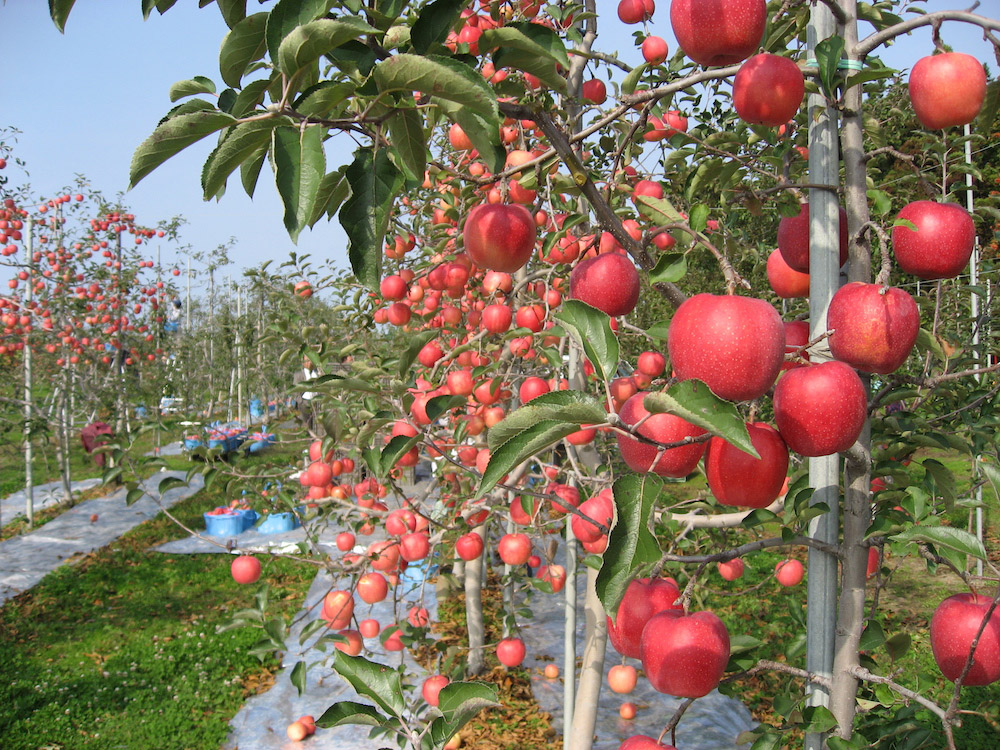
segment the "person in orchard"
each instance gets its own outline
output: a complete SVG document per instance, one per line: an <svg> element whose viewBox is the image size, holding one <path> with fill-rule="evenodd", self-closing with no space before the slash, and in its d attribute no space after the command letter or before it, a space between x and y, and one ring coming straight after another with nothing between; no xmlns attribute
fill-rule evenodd
<svg viewBox="0 0 1000 750"><path fill-rule="evenodd" d="M307 431L312 435L315 422L315 410L312 401L317 394L311 391L307 391L302 393L297 405L300 416ZM297 385L306 381L314 379L319 375L318 371L314 369L310 359L304 357L301 369L296 372L293 378L293 382Z"/></svg>

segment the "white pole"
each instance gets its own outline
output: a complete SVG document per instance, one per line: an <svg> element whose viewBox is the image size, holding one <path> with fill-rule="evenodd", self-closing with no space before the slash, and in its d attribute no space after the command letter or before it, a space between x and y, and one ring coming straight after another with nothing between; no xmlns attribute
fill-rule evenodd
<svg viewBox="0 0 1000 750"><path fill-rule="evenodd" d="M980 347L980 314L979 295L975 289L971 293L972 343L973 356L976 361L976 367L982 366ZM970 263L970 285L974 288L978 284L979 243L976 235ZM977 538L982 542L983 536L982 485L976 489L976 498L977 506L975 510ZM966 195L967 209L971 215L974 209L973 188L973 179L971 171L966 171ZM965 143L965 158L967 165L972 166L971 131L970 125L966 123L964 127ZM979 474L979 456L974 456L973 478L974 482ZM976 565L977 576L981 577L983 573L983 561L977 558ZM975 375L977 383L981 381L981 375Z"/></svg>
<svg viewBox="0 0 1000 750"><path fill-rule="evenodd" d="M840 184L837 111L828 106L823 95L814 94L809 96L809 176L812 184L829 185L832 189L813 188L809 190L810 282L810 336L813 340L825 333L828 303L839 286L839 204L836 187ZM838 583L837 559L828 553L810 548L808 556L807 627L807 647L806 668L811 673L830 678L833 672ZM810 485L815 489L810 504L826 503L832 511L812 520L809 525L809 536L835 546L839 536L839 455L809 458ZM830 8L821 3L813 8L807 32L807 41L810 58L814 57L817 44L838 32ZM806 688L807 704L811 706L829 706L830 692L810 682ZM824 734L806 733L805 750L820 750L824 745ZM828 350L813 353L813 360L829 359Z"/></svg>
<svg viewBox="0 0 1000 750"><path fill-rule="evenodd" d="M34 518L33 507L33 450L31 434L33 391L32 374L32 352L27 332L25 332L23 353L24 371L24 441L26 516L29 527L33 525ZM33 218L28 216L25 222L25 247L28 277L26 281L26 289L24 297L26 311L31 302L34 281L33 270Z"/></svg>

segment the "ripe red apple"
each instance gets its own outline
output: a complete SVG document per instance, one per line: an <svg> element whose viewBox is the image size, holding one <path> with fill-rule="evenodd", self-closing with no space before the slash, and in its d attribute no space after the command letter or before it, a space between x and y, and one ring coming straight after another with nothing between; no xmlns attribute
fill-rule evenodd
<svg viewBox="0 0 1000 750"><path fill-rule="evenodd" d="M543 673L546 678L550 680L554 680L558 678L559 674L559 667L552 663L548 663L543 669Z"/></svg>
<svg viewBox="0 0 1000 750"><path fill-rule="evenodd" d="M521 383L519 390L519 397L523 405L537 397L550 391L548 383L542 378L535 376L530 376Z"/></svg>
<svg viewBox="0 0 1000 750"><path fill-rule="evenodd" d="M810 339L809 324L805 321L784 321L785 335L785 355L795 354L809 343ZM782 371L804 366L802 363L785 361L782 365ZM803 350L798 355L808 361L810 358L807 350Z"/></svg>
<svg viewBox="0 0 1000 750"><path fill-rule="evenodd" d="M231 564L231 573L234 581L240 584L248 584L258 582L261 572L261 563L256 557L249 555L241 555L234 558Z"/></svg>
<svg viewBox="0 0 1000 750"><path fill-rule="evenodd" d="M668 350L672 366L677 377L682 380L693 378L701 379L721 398L736 401L756 399L766 393L779 373L784 356L784 329L780 316L773 306L764 300L730 295L719 296L703 293L689 298L680 305L671 322L668 333Z"/></svg>
<svg viewBox="0 0 1000 750"><path fill-rule="evenodd" d="M786 587L791 587L799 584L803 580L804 574L804 568L801 562L795 559L786 559L776 564L775 569L775 576L779 584Z"/></svg>
<svg viewBox="0 0 1000 750"><path fill-rule="evenodd" d="M491 333L505 333L510 327L513 317L513 312L509 306L505 304L496 303L487 306L483 309L481 322L483 327Z"/></svg>
<svg viewBox="0 0 1000 750"><path fill-rule="evenodd" d="M686 615L680 610L667 610L654 615L647 623L641 635L641 659L645 673L652 687L660 692L678 697L700 698L706 695L720 683L730 657L729 633L723 622L713 612L701 611Z"/></svg>
<svg viewBox="0 0 1000 750"><path fill-rule="evenodd" d="M934 658L942 673L947 679L954 682L961 673L968 658L972 642L981 627L991 602L990 598L966 592L954 595L944 600L936 609L930 623L930 639ZM972 665L962 684L969 686L984 686L1000 680L1000 614L995 610L987 624L977 645Z"/></svg>
<svg viewBox="0 0 1000 750"><path fill-rule="evenodd" d="M932 280L955 277L965 268L973 251L976 236L974 222L969 212L957 204L922 200L913 202L904 207L897 216L897 221L904 220L913 224L915 229L902 225L895 225L892 230L892 243L894 256L901 270L926 280Z"/></svg>
<svg viewBox="0 0 1000 750"><path fill-rule="evenodd" d="M450 681L446 675L433 675L425 679L422 685L421 692L424 699L430 705L435 706L439 706L439 696L440 692Z"/></svg>
<svg viewBox="0 0 1000 750"><path fill-rule="evenodd" d="M518 533L504 535L498 544L498 553L503 562L513 566L522 565L526 563L531 554L531 540L527 535Z"/></svg>
<svg viewBox="0 0 1000 750"><path fill-rule="evenodd" d="M799 214L793 217L783 217L779 222L777 237L778 248L786 264L791 268L802 273L808 273L810 252L809 233L809 203L802 203ZM839 267L848 260L848 232L846 210L839 208Z"/></svg>
<svg viewBox="0 0 1000 750"><path fill-rule="evenodd" d="M632 702L624 702L619 709L619 714L621 718L627 721L634 719L637 713L637 706Z"/></svg>
<svg viewBox="0 0 1000 750"><path fill-rule="evenodd" d="M537 577L540 581L544 581L548 583L552 586L553 593L558 593L562 591L565 585L566 579L566 572L563 566L555 564L543 565L538 568Z"/></svg>
<svg viewBox="0 0 1000 750"><path fill-rule="evenodd" d="M668 44L662 37L651 35L643 40L641 47L644 60L651 65L657 65L662 63L666 60L669 50Z"/></svg>
<svg viewBox="0 0 1000 750"><path fill-rule="evenodd" d="M646 735L634 735L625 739L620 745L618 750L678 750L673 746L660 743L655 739Z"/></svg>
<svg viewBox="0 0 1000 750"><path fill-rule="evenodd" d="M809 297L809 274L800 272L793 269L786 263L780 251L776 248L769 254L766 265L766 270L769 283L772 289L779 297L787 299Z"/></svg>
<svg viewBox="0 0 1000 750"><path fill-rule="evenodd" d="M496 647L496 654L499 661L505 666L510 668L519 666L523 661L526 654L526 649L525 645L521 639L512 637L501 640Z"/></svg>
<svg viewBox="0 0 1000 750"><path fill-rule="evenodd" d="M359 631L364 638L373 638L377 636L380 631L380 625L377 619L369 618L359 622Z"/></svg>
<svg viewBox="0 0 1000 750"><path fill-rule="evenodd" d="M920 327L919 309L910 294L900 288L857 282L847 283L835 293L828 308L827 327L834 331L829 340L830 350L835 358L865 372L887 374L894 372L905 362L915 343Z"/></svg>
<svg viewBox="0 0 1000 750"><path fill-rule="evenodd" d="M618 433L617 437L618 447L622 458L633 471L642 473L653 472L660 475L679 478L689 475L697 465L705 449L705 442L670 448L660 453L656 445L644 442L632 436ZM637 392L620 407L619 416L626 425L634 425L642 421L637 433L646 438L665 444L703 435L706 431L677 416L664 413L651 415L643 403L647 392Z"/></svg>
<svg viewBox="0 0 1000 750"><path fill-rule="evenodd" d="M609 639L614 647L621 655L636 658L640 658L641 638L645 624L657 613L666 610L681 611L681 606L677 601L681 593L673 578L633 579L629 584L614 621L609 614L607 623Z"/></svg>
<svg viewBox="0 0 1000 750"><path fill-rule="evenodd" d="M729 581L737 580L742 577L745 571L745 564L742 558L735 558L725 562L717 562L717 568L720 575L724 580Z"/></svg>
<svg viewBox="0 0 1000 750"><path fill-rule="evenodd" d="M663 354L659 352L649 351L644 351L639 356L637 362L637 370L651 378L656 378L663 374L666 362Z"/></svg>
<svg viewBox="0 0 1000 750"><path fill-rule="evenodd" d="M465 251L479 267L498 271L511 272L518 270L526 264L534 251L537 234L537 227L528 209L519 204L496 204L484 203L473 208L466 219L463 234Z"/></svg>
<svg viewBox="0 0 1000 750"><path fill-rule="evenodd" d="M614 505L613 494L608 490L602 491L588 499L579 506L580 512L609 528L612 524L614 512ZM580 516L574 515L571 520L572 529L575 536L580 542L596 542L605 532L601 531L594 523Z"/></svg>
<svg viewBox="0 0 1000 750"><path fill-rule="evenodd" d="M787 446L792 450L804 456L823 456L848 450L859 437L867 415L867 393L861 379L851 367L840 361L831 361L788 370L780 378L774 392L773 405L776 425Z"/></svg>
<svg viewBox="0 0 1000 750"><path fill-rule="evenodd" d="M430 551L430 544L428 535L424 532L411 532L402 536L400 540L400 557L407 562L414 562L425 559L428 555Z"/></svg>
<svg viewBox="0 0 1000 750"><path fill-rule="evenodd" d="M670 12L671 24L679 46L691 60L704 66L731 65L743 61L757 50L763 37L767 20L765 0L672 0Z"/></svg>
<svg viewBox="0 0 1000 750"><path fill-rule="evenodd" d="M908 86L911 103L918 119L927 129L940 129L970 123L976 118L984 102L987 82L983 63L968 54L952 52L929 56L919 59L911 70Z"/></svg>
<svg viewBox="0 0 1000 750"><path fill-rule="evenodd" d="M744 61L733 81L733 104L737 113L745 122L775 127L785 124L794 117L801 105L804 95L804 77L798 65L789 58L762 52Z"/></svg>
<svg viewBox="0 0 1000 750"><path fill-rule="evenodd" d="M375 571L366 573L359 578L357 585L357 594L365 603L372 604L383 601L386 597L388 592L388 584L385 577L380 573Z"/></svg>
<svg viewBox="0 0 1000 750"><path fill-rule="evenodd" d="M604 103L607 98L607 88L605 83L599 79L592 79L582 83L582 98L595 104L599 105Z"/></svg>
<svg viewBox="0 0 1000 750"><path fill-rule="evenodd" d="M650 19L655 11L655 5L654 0L620 0L618 7L618 17L623 23L630 24L637 24Z"/></svg>
<svg viewBox="0 0 1000 750"><path fill-rule="evenodd" d="M608 683L611 690L616 693L621 694L629 694L635 689L637 682L637 671L634 666L622 664L618 664L611 667L608 673Z"/></svg>
<svg viewBox="0 0 1000 750"><path fill-rule="evenodd" d="M597 308L614 317L628 314L634 309L639 297L640 289L639 275L631 259L619 253L614 252L603 254L581 261L574 266L570 276L570 296Z"/></svg>
<svg viewBox="0 0 1000 750"><path fill-rule="evenodd" d="M722 505L755 508L767 507L779 496L786 476L789 461L787 448L782 438L774 428L762 422L746 425L751 440L760 457L756 458L744 452L722 438L714 436L709 443L705 456L705 465L708 484L713 494Z"/></svg>

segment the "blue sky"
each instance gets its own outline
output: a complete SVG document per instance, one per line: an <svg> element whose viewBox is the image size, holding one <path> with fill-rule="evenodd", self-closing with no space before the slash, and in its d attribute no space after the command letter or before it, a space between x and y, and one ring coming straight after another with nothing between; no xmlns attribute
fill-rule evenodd
<svg viewBox="0 0 1000 750"><path fill-rule="evenodd" d="M197 75L208 75L222 88L217 65L218 46L227 30L215 5L199 9L195 0L182 0L162 17L155 12L143 23L139 0L78 0L62 36L48 18L47 3L40 0L8 0L0 6L0 26L4 31L4 75L0 77L0 101L4 102L2 123L20 130L16 152L27 164L34 196L49 198L71 182L76 174L85 175L96 189L111 197L126 189L132 153L171 105L166 95L171 83ZM346 239L336 220L302 233L295 247L282 226L282 210L265 168L252 202L234 178L221 202L202 201L199 176L202 165L215 141L209 137L164 164L123 197L142 224L181 215L188 221L182 230L182 243L206 251L235 238L231 257L236 268L255 266L269 259L286 260L290 250L346 266ZM630 34L639 27L625 27L611 11L602 24L601 49L618 49L625 61L639 61ZM933 49L926 28L900 41L882 57L889 65L904 68ZM968 52L998 67L980 33L947 23L943 39L958 51ZM668 3L662 0L650 28L676 48L669 26ZM978 12L996 16L998 0L984 0ZM926 6L931 10L969 5L933 0ZM170 265L172 251L164 244L163 264ZM614 0L601 0L598 6L614 8Z"/></svg>

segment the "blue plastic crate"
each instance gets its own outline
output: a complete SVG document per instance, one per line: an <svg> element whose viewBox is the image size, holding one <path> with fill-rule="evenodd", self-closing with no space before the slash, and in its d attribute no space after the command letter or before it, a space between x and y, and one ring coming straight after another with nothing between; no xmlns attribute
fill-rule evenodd
<svg viewBox="0 0 1000 750"><path fill-rule="evenodd" d="M261 525L256 529L259 533L266 534L280 533L290 531L298 527L299 523L294 514L290 512L270 513Z"/></svg>
<svg viewBox="0 0 1000 750"><path fill-rule="evenodd" d="M236 508L235 513L243 519L242 529L247 530L252 529L259 516L253 509L244 509Z"/></svg>
<svg viewBox="0 0 1000 750"><path fill-rule="evenodd" d="M203 514L206 525L206 533L211 536L224 537L236 536L243 532L245 528L245 519L243 515L235 513L216 515L205 514Z"/></svg>
<svg viewBox="0 0 1000 750"><path fill-rule="evenodd" d="M194 450L202 445L202 441L198 439L186 438L184 440L184 450Z"/></svg>

